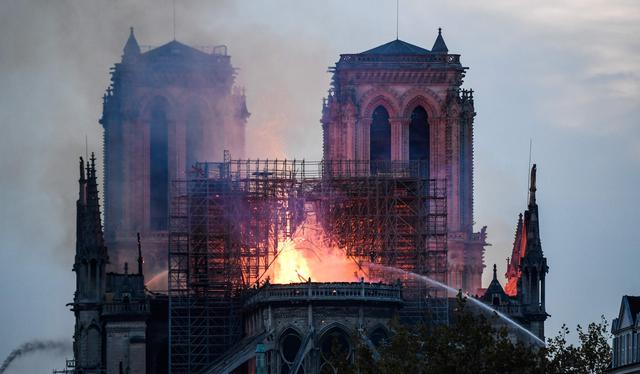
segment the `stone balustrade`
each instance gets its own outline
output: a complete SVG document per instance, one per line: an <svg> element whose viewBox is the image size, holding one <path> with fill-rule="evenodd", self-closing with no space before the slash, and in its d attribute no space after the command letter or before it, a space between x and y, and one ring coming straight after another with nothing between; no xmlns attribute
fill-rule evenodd
<svg viewBox="0 0 640 374"><path fill-rule="evenodd" d="M253 294L249 296L245 303L247 306L255 304L263 303L295 301L366 301L402 303L402 289L400 285L393 285L378 283L355 282L325 283L307 282L309 283L283 284L266 284L260 288L255 290Z"/></svg>
<svg viewBox="0 0 640 374"><path fill-rule="evenodd" d="M103 315L129 314L148 313L150 312L149 305L146 301L141 303L137 302L131 303L107 303L103 305Z"/></svg>
<svg viewBox="0 0 640 374"><path fill-rule="evenodd" d="M338 63L339 64L364 63L377 63L392 62L396 63L400 62L409 63L439 63L456 65L460 64L460 54L444 54L434 53L432 54L408 55L384 55L362 54L342 54Z"/></svg>

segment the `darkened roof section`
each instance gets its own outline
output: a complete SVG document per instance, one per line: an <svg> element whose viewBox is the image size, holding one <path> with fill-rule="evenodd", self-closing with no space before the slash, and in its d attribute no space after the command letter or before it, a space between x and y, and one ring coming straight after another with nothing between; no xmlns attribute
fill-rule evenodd
<svg viewBox="0 0 640 374"><path fill-rule="evenodd" d="M180 56L188 58L204 59L208 59L210 55L197 49L184 44L174 40L166 44L159 47L153 49L143 54L146 58L167 57Z"/></svg>
<svg viewBox="0 0 640 374"><path fill-rule="evenodd" d="M640 296L626 296L627 300L629 304L630 312L631 312L633 321L636 322L636 317L640 311Z"/></svg>
<svg viewBox="0 0 640 374"><path fill-rule="evenodd" d="M426 55L430 53L430 51L412 44L397 39L379 46L361 53L359 54L382 55Z"/></svg>

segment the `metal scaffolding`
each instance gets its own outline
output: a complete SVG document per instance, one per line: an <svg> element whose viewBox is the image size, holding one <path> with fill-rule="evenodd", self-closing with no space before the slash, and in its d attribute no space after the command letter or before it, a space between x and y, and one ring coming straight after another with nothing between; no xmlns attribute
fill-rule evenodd
<svg viewBox="0 0 640 374"><path fill-rule="evenodd" d="M279 242L291 236L301 224L311 206L330 243L340 248L358 263L370 262L421 274L446 283L447 269L447 225L446 182L427 178L424 165L417 161L334 161L310 162L291 160L228 160L221 163L198 163L189 179L173 181L172 188L169 240L170 367L172 373L198 372L226 351L241 336L240 303L242 293L262 280L276 255ZM448 312L446 294L408 277L403 280L405 305L401 316L408 321L427 319L434 323L447 323ZM381 273L369 275L383 279L390 277Z"/></svg>

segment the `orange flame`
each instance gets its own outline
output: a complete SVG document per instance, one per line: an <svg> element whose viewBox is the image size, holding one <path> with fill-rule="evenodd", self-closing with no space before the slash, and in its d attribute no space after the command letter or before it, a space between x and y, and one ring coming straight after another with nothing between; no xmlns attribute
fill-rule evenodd
<svg viewBox="0 0 640 374"><path fill-rule="evenodd" d="M273 265L273 272L274 270L273 283L287 283L304 282L311 276L311 272L308 266L306 258L303 256L302 252L297 249L293 240L287 239L279 248L278 252L279 254Z"/></svg>
<svg viewBox="0 0 640 374"><path fill-rule="evenodd" d="M345 281L357 281L361 278L369 279L367 275L353 258L349 258L343 250L337 247L329 245L322 228L316 221L315 215L309 214L301 225L291 238L285 240L278 245L277 255L269 270L268 274L272 283L285 283L306 282L309 278L313 281L320 282Z"/></svg>

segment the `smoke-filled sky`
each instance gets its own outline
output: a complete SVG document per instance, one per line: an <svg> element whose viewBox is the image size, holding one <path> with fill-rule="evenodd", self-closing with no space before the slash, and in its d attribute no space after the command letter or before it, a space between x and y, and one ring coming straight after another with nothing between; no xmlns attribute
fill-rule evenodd
<svg viewBox="0 0 640 374"><path fill-rule="evenodd" d="M464 86L476 91L475 173L476 225L487 225L491 246L487 249L485 283L489 282L491 265L496 262L502 275L513 238L517 214L525 208L529 139L533 138L533 160L537 162L543 248L550 264L547 286L548 332L555 332L563 322L571 325L596 320L602 313L610 319L616 315L622 294L640 294L640 254L636 231L640 169L640 3L634 0L440 1L400 0L399 38L430 49L440 26L451 53L461 53L463 64L470 67ZM65 305L73 297L74 203L77 192L77 157L85 152L85 135L89 149L101 154L100 99L108 83L108 69L119 59L131 25L141 45L160 45L172 40L172 0L74 0L38 1L6 0L0 1L0 338L0 359L6 356L14 347L30 339L71 339L74 318ZM275 0L211 1L176 0L176 39L191 45L228 45L233 64L239 68L238 84L245 86L251 115L247 129L248 154L252 157L320 159L321 155L320 102L329 87L330 75L325 71L344 53L363 51L395 39L395 0L323 1ZM12 372L43 372L63 365L63 359L40 354L37 359L17 361Z"/></svg>

